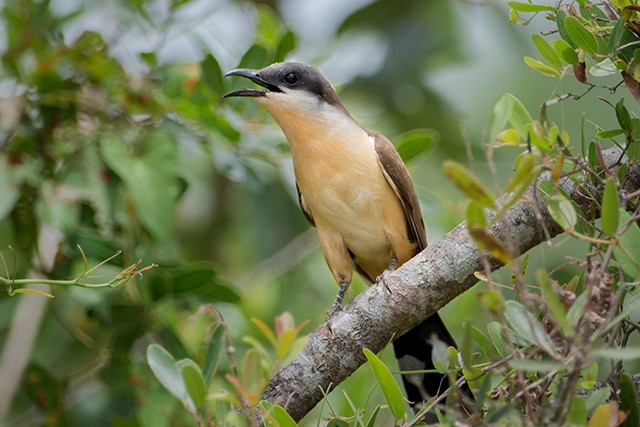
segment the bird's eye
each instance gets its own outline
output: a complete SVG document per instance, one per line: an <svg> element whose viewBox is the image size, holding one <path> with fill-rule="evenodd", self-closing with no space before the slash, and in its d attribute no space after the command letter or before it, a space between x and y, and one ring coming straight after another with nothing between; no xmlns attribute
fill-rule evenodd
<svg viewBox="0 0 640 427"><path fill-rule="evenodd" d="M285 74L284 78L283 78L286 83L290 85L294 85L298 80L298 78L296 74L292 72Z"/></svg>

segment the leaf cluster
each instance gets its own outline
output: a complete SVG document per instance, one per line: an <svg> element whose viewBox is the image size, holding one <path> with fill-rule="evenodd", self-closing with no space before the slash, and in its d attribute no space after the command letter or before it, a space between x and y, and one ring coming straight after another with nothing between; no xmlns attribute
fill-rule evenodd
<svg viewBox="0 0 640 427"><path fill-rule="evenodd" d="M532 18L522 18L520 14L546 14L548 19L554 22L554 29L551 33L552 40L540 34L534 34L531 38L543 61L525 55L524 61L528 66L545 75L560 78L572 72L578 81L592 86L586 72L597 78L620 73L622 81L636 99L640 101L640 10L634 0L618 0L599 2L583 0L575 2L559 2L553 6L512 1L508 3L510 10L510 20L515 23L527 24Z"/></svg>

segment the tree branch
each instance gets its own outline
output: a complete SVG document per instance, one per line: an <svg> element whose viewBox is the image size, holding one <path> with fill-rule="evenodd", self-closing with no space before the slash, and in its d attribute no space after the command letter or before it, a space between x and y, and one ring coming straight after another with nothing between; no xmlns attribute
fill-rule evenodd
<svg viewBox="0 0 640 427"><path fill-rule="evenodd" d="M261 398L282 405L295 420L300 420L322 399L327 391L340 383L364 363L363 347L377 353L393 340L415 326L476 283L475 272L484 270L487 264L492 271L503 264L482 254L468 234L466 224L462 223L449 233L385 278L386 286L372 286L356 298L331 319L331 332L324 323L310 334L308 344L293 361L273 377ZM516 204L498 221L489 230L499 242L507 242L512 256L516 257L563 231L530 188ZM583 188L566 178L559 185L583 208L591 207L594 201L584 196ZM640 188L640 168L633 164L629 164L624 187L628 190ZM618 148L603 151L603 160L609 172L615 170L622 153Z"/></svg>

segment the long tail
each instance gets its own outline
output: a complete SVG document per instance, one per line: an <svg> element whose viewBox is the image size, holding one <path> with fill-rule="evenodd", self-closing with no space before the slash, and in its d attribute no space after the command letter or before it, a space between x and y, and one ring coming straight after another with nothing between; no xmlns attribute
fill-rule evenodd
<svg viewBox="0 0 640 427"><path fill-rule="evenodd" d="M435 368L432 360L432 342L434 333L439 340L450 346L456 346L455 342L438 314L437 312L393 342L395 353L401 371L431 370ZM439 373L424 373L403 375L402 377L409 401L415 404L419 404L449 388L449 380L447 376Z"/></svg>

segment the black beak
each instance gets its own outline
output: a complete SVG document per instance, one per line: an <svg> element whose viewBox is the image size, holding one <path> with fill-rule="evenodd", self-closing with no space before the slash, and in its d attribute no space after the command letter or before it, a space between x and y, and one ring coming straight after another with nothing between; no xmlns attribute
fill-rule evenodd
<svg viewBox="0 0 640 427"><path fill-rule="evenodd" d="M282 92L279 87L264 80L261 76L259 70L243 69L236 69L225 74L225 77L234 76L239 76L247 78L259 85L267 89L268 90L247 89L243 89L231 92L223 95L223 98L234 97L257 97L264 96L269 92Z"/></svg>

